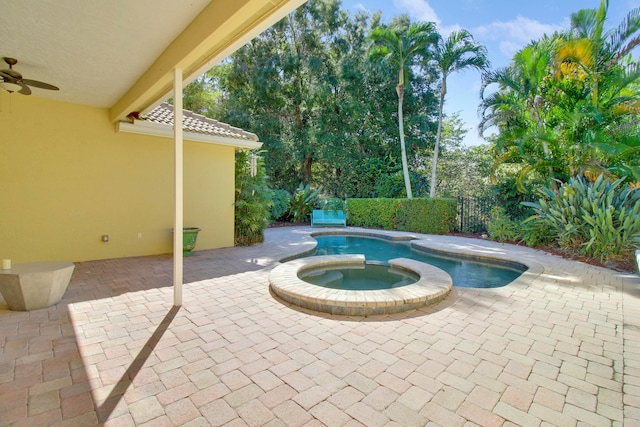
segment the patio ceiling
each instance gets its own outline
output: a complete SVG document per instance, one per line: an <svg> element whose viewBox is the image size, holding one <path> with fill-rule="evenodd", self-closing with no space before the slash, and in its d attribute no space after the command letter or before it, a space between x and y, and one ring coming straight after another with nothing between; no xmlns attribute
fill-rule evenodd
<svg viewBox="0 0 640 427"><path fill-rule="evenodd" d="M172 71L175 67L182 69L185 82L191 81L307 0L191 0L187 2L171 0L64 0L24 0L4 2L0 16L0 56L15 57L19 62L15 67L25 78L47 82L60 87L60 92L33 88L33 96L110 109L110 120L119 121L134 111L142 112L158 104L169 96L172 85Z"/></svg>

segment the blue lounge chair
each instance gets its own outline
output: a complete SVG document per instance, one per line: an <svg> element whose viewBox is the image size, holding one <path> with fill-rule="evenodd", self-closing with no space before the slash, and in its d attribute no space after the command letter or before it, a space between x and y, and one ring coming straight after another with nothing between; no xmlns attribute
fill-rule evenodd
<svg viewBox="0 0 640 427"><path fill-rule="evenodd" d="M311 218L311 227L322 226L337 226L346 227L346 217L345 213L341 210L313 210Z"/></svg>

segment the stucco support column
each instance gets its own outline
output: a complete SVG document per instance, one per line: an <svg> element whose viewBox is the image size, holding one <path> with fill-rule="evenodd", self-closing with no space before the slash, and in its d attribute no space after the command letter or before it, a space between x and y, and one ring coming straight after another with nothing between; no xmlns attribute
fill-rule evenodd
<svg viewBox="0 0 640 427"><path fill-rule="evenodd" d="M174 180L175 196L173 256L173 276L174 298L174 306L182 306L183 264L183 105L182 92L183 78L181 69L175 67L174 72L174 119Z"/></svg>

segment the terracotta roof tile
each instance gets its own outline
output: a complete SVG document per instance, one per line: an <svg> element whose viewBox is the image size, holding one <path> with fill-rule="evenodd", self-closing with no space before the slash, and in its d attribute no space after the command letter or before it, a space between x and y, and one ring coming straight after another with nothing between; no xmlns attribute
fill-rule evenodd
<svg viewBox="0 0 640 427"><path fill-rule="evenodd" d="M254 141L258 141L257 135L207 117L200 115L188 110L183 110L183 130L186 132L192 132L209 135ZM140 120L172 126L174 115L174 106L165 102L152 110L148 113L140 116Z"/></svg>

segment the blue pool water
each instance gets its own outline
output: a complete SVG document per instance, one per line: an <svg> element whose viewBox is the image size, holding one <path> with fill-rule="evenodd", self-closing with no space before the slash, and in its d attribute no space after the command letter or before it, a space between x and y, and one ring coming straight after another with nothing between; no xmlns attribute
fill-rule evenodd
<svg viewBox="0 0 640 427"><path fill-rule="evenodd" d="M496 263L482 262L462 257L436 255L412 249L409 242L398 242L381 239L360 236L340 235L314 236L318 243L314 252L306 255L307 256L345 254L363 254L368 262L381 262L385 263L394 258L408 258L433 265L447 272L452 278L453 286L480 288L492 288L504 286L520 276L527 269L516 264L510 265Z"/></svg>

